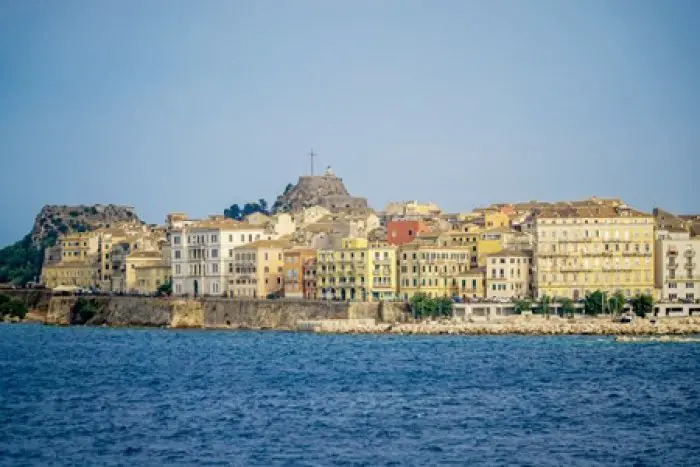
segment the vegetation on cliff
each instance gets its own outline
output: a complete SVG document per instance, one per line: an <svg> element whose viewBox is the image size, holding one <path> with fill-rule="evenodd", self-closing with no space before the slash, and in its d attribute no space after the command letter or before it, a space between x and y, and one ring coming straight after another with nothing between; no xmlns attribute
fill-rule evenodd
<svg viewBox="0 0 700 467"><path fill-rule="evenodd" d="M100 306L96 299L90 299L82 297L79 297L76 301L71 310L71 324L85 324L99 312Z"/></svg>
<svg viewBox="0 0 700 467"><path fill-rule="evenodd" d="M37 280L40 274L45 248L51 246L55 245L57 235L55 234L46 237L42 240L39 247L35 246L30 235L25 236L22 240L0 250L0 283L12 283L16 285L21 286L28 282Z"/></svg>
<svg viewBox="0 0 700 467"><path fill-rule="evenodd" d="M26 306L22 300L18 298L14 298L4 294L0 294L0 319L8 315L12 317L17 317L23 319L28 311Z"/></svg>

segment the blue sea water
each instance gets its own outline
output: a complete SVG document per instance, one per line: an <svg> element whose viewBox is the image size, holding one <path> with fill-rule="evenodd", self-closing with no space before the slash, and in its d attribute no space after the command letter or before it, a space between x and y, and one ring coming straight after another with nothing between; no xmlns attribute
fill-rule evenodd
<svg viewBox="0 0 700 467"><path fill-rule="evenodd" d="M233 332L0 325L0 465L393 465L700 465L700 346L693 344L621 344L605 338L561 337L336 336L274 332Z"/></svg>

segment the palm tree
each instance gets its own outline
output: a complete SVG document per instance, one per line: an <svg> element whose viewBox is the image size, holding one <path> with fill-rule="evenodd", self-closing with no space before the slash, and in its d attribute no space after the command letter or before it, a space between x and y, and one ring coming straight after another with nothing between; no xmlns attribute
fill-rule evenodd
<svg viewBox="0 0 700 467"><path fill-rule="evenodd" d="M563 316L572 317L574 313L574 309L573 302L572 300L566 297L564 297L559 300L558 300L561 306Z"/></svg>

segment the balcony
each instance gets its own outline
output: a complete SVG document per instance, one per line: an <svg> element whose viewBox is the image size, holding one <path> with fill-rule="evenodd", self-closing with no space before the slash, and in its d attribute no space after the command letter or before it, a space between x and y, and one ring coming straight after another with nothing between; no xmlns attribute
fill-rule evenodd
<svg viewBox="0 0 700 467"><path fill-rule="evenodd" d="M685 268L688 269L693 269L695 267L696 263L692 262L689 262L685 263Z"/></svg>
<svg viewBox="0 0 700 467"><path fill-rule="evenodd" d="M374 264L381 265L390 265L394 262L392 260L387 258L388 259L374 259Z"/></svg>
<svg viewBox="0 0 700 467"><path fill-rule="evenodd" d="M668 269L673 270L677 269L678 265L678 263L669 263L667 266Z"/></svg>

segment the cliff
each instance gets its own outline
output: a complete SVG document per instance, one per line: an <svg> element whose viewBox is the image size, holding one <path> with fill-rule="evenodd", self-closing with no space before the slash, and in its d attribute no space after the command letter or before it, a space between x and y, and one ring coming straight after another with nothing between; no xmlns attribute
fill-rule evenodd
<svg viewBox="0 0 700 467"><path fill-rule="evenodd" d="M105 227L109 227L115 224L127 222L143 223L132 207L109 204L110 205L45 205L36 217L31 233L32 242L36 247L40 246L45 238L55 238L60 235L64 235L71 232L81 232L94 230Z"/></svg>
<svg viewBox="0 0 700 467"><path fill-rule="evenodd" d="M320 205L334 212L365 209L368 207L366 198L351 197L341 178L335 176L330 169L322 176L301 176L296 185L291 186L281 195L277 199L272 208L272 213L287 212L299 212L305 208Z"/></svg>
<svg viewBox="0 0 700 467"><path fill-rule="evenodd" d="M55 297L50 300L46 323L59 325L78 324L121 326L167 326L181 328L206 328L295 329L299 321L308 320L343 319L354 319L403 320L405 315L401 304L356 303L338 302L329 303L317 301L293 300L243 300L221 299L180 300L143 297L95 297L89 298Z"/></svg>

